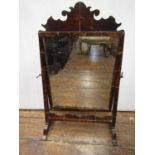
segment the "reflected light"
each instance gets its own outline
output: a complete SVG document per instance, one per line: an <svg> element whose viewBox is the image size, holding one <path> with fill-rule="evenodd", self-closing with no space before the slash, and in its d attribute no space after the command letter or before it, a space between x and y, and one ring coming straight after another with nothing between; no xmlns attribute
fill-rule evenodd
<svg viewBox="0 0 155 155"><path fill-rule="evenodd" d="M103 56L103 52L102 49L103 51L102 47L101 47L98 45L93 45L92 47L91 45L90 56L91 57L89 57L92 62L94 63L98 62L98 61L101 55L102 56Z"/></svg>

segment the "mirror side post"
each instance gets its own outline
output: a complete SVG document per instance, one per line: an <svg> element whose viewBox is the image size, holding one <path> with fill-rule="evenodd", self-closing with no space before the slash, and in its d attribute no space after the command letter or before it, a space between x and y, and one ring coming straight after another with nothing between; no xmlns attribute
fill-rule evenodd
<svg viewBox="0 0 155 155"><path fill-rule="evenodd" d="M115 147L117 144L116 135L116 131L115 127L116 123L117 109L118 102L119 88L120 81L121 75L122 58L123 54L124 37L124 31L122 31L124 30L120 31L119 36L119 43L117 51L115 66L115 78L116 78L114 86L115 87L114 100L114 104L112 110L112 142Z"/></svg>
<svg viewBox="0 0 155 155"><path fill-rule="evenodd" d="M40 57L41 66L42 82L43 91L44 107L45 119L45 123L43 133L43 140L46 140L47 138L49 128L50 124L48 114L49 116L50 105L49 107L48 92L47 76L46 66L45 55L45 51L43 50L43 46L42 37L40 35L40 31L38 34L39 39L39 43Z"/></svg>

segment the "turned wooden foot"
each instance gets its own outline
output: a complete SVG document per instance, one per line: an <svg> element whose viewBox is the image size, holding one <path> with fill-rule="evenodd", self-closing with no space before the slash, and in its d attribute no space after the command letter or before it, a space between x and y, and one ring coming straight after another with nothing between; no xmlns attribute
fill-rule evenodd
<svg viewBox="0 0 155 155"><path fill-rule="evenodd" d="M47 135L43 135L42 138L42 140L46 141L47 139Z"/></svg>
<svg viewBox="0 0 155 155"><path fill-rule="evenodd" d="M48 130L49 132L50 123L46 123L44 126L43 133L42 140L47 140Z"/></svg>
<svg viewBox="0 0 155 155"><path fill-rule="evenodd" d="M117 145L117 140L116 129L114 128L112 128L112 144L113 146L117 146L118 144Z"/></svg>

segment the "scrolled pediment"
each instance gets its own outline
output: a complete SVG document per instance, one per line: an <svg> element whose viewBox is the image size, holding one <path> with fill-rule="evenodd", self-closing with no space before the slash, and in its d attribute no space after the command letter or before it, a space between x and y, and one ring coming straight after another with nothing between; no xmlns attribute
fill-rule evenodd
<svg viewBox="0 0 155 155"><path fill-rule="evenodd" d="M64 21L60 20L61 19L56 20L51 17L48 19L46 24L44 25L42 24L46 31L117 31L117 28L122 24L120 23L116 23L115 18L111 16L110 17L106 19L102 18L100 20L96 20L94 17L94 16L98 16L100 13L100 11L96 9L97 10L90 11L91 7L89 5L88 7L82 2L77 2L74 7L70 7L70 10L72 11L65 11L67 10L62 11L62 15L67 17L68 18Z"/></svg>

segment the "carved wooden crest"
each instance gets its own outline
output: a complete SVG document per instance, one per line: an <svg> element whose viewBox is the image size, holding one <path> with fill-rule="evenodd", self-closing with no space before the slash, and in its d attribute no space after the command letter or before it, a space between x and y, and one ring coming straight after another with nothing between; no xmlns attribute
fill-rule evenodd
<svg viewBox="0 0 155 155"><path fill-rule="evenodd" d="M71 11L69 12L64 10L63 12L62 10L62 15L67 17L66 21L63 21L59 19L57 20L55 20L51 17L48 19L46 24L45 25L41 25L47 30L45 31L117 31L117 29L121 24L122 23L117 24L115 21L115 18L111 16L109 18L105 19L101 18L100 20L96 20L95 21L94 16L98 16L100 12L99 10L90 11L90 8L92 7L86 7L85 3L79 2L75 4L74 8L72 7L70 7Z"/></svg>

